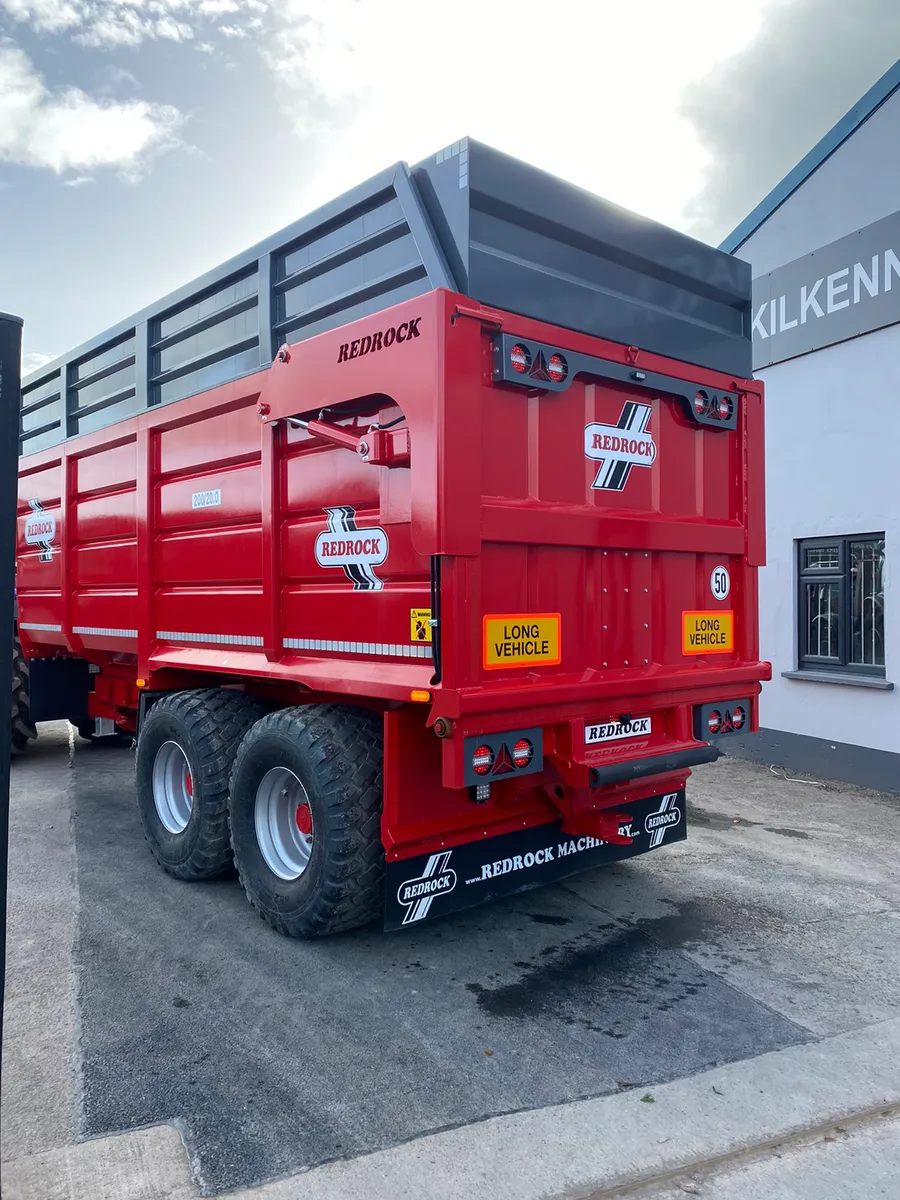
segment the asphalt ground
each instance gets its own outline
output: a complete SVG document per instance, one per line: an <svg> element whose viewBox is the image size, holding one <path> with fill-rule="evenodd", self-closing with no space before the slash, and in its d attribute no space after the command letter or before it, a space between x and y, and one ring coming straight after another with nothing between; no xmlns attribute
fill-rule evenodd
<svg viewBox="0 0 900 1200"><path fill-rule="evenodd" d="M424 926L413 933L358 933L313 943L289 942L270 931L249 908L236 881L183 885L161 873L144 844L134 802L130 751L68 743L58 729L47 733L27 761L14 764L13 912L11 1057L4 1086L4 1159L73 1141L165 1123L181 1131L199 1191L214 1194L400 1145L440 1130L466 1130L496 1115L541 1110L588 1097L653 1095L667 1081L875 1025L900 1015L900 802L876 794L782 778L762 767L728 759L697 772L689 785L689 840L635 860Z"/></svg>

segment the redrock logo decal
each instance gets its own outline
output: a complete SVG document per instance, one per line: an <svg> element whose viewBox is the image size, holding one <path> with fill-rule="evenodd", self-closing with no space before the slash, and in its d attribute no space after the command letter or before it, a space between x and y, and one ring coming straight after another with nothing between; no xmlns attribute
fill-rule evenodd
<svg viewBox="0 0 900 1200"><path fill-rule="evenodd" d="M681 820L681 811L676 805L679 793L671 793L664 796L657 811L646 816L644 824L645 830L650 836L650 848L655 848L661 844L669 827L679 824Z"/></svg>
<svg viewBox="0 0 900 1200"><path fill-rule="evenodd" d="M26 544L41 546L39 561L48 562L52 560L52 543L56 536L56 521L54 516L44 512L41 502L35 498L28 501L33 513L25 522L24 535Z"/></svg>
<svg viewBox="0 0 900 1200"><path fill-rule="evenodd" d="M324 509L328 517L328 530L319 534L316 539L315 553L318 564L327 567L341 567L347 577L353 584L354 590L382 590L384 585L382 580L377 576L372 568L385 562L389 548L388 534L381 527L357 528L355 509L349 506Z"/></svg>
<svg viewBox="0 0 900 1200"><path fill-rule="evenodd" d="M400 886L397 893L398 903L407 909L402 923L407 924L423 919L427 916L433 900L435 896L447 895L455 889L457 882L457 875L449 866L452 850L429 856L421 876L404 881Z"/></svg>
<svg viewBox="0 0 900 1200"><path fill-rule="evenodd" d="M650 716L622 721L617 721L585 725L584 738L586 745L646 736L652 732L652 721Z"/></svg>
<svg viewBox="0 0 900 1200"><path fill-rule="evenodd" d="M401 343L420 337L419 326L421 317L412 320L376 333L341 345L339 350L338 363L353 359L388 348L396 342Z"/></svg>
<svg viewBox="0 0 900 1200"><path fill-rule="evenodd" d="M595 489L623 491L633 466L650 467L656 459L656 446L648 427L652 410L650 406L629 401L625 403L616 427L593 422L585 427L585 455L590 459L599 460L601 465L591 486Z"/></svg>

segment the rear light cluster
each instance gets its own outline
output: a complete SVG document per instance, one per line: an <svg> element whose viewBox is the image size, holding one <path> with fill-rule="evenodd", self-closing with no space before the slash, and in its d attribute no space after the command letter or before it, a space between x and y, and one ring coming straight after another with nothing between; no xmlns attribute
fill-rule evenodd
<svg viewBox="0 0 900 1200"><path fill-rule="evenodd" d="M525 342L515 342L509 350L509 364L515 374L528 377L535 382L561 384L568 378L569 366L566 357L558 350L548 354L541 348L535 354Z"/></svg>
<svg viewBox="0 0 900 1200"><path fill-rule="evenodd" d="M484 744L478 746L472 756L471 765L475 774L482 777L491 774L497 775L514 773L515 769L524 769L530 765L534 757L534 745L528 738L520 738L515 743L512 750L511 759L505 743L500 748L499 753L495 753L491 746Z"/></svg>
<svg viewBox="0 0 900 1200"><path fill-rule="evenodd" d="M734 400L732 396L726 393L719 394L701 389L697 391L694 401L695 414L708 420L727 422L734 417Z"/></svg>
<svg viewBox="0 0 900 1200"><path fill-rule="evenodd" d="M695 709L694 734L698 740L745 732L748 725L750 709L749 701L737 701L711 704Z"/></svg>
<svg viewBox="0 0 900 1200"><path fill-rule="evenodd" d="M496 382L553 392L566 390L575 378L582 377L614 381L653 395L674 397L692 422L723 432L737 428L740 397L736 381L730 387L713 389L637 366L639 351L632 348L626 353L627 362L590 356L573 350L563 351L554 345L501 332L494 340L492 358L492 378Z"/></svg>
<svg viewBox="0 0 900 1200"><path fill-rule="evenodd" d="M717 735L727 732L738 732L744 727L746 720L745 710L740 705L731 710L726 710L713 709L708 716L707 723L711 735Z"/></svg>
<svg viewBox="0 0 900 1200"><path fill-rule="evenodd" d="M483 733L465 738L463 744L464 786L479 790L476 799L483 800L488 798L491 782L509 777L537 773L543 770L543 731L540 726L498 733Z"/></svg>

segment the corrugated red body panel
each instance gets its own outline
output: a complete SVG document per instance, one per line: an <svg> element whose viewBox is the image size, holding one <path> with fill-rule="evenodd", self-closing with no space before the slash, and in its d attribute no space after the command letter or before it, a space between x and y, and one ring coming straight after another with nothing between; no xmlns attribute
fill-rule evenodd
<svg viewBox="0 0 900 1200"><path fill-rule="evenodd" d="M485 730L541 725L556 768L576 785L589 765L623 749L587 750L579 732L586 722L625 712L659 712L649 750L690 740L689 706L741 693L754 699L769 668L758 661L756 569L764 560L762 387L522 318L480 310L465 298L439 291L293 347L287 361L207 393L164 406L20 461L18 591L20 623L32 653L76 653L161 686L184 686L192 672L277 688L280 695L340 695L388 708L425 688L433 703L389 725L391 739L407 737L415 751L387 761L386 846L408 847L447 808L465 806L461 738ZM496 382L495 340L499 331L577 354L738 394L737 426L733 429L699 425L672 394L581 372L561 391ZM409 429L410 465L374 466L362 453L322 440L288 418L320 418L363 440L373 423ZM733 640L724 651L686 653L685 613L718 614L732 622ZM586 453L586 427L624 429L630 420L633 463L626 473ZM451 791L428 813L406 811L413 793L403 780L411 762ZM504 659L503 641L534 617L538 640L557 639L524 663ZM46 513L54 531L48 546L25 540L34 513ZM439 715L458 724L447 743L419 733ZM505 827L509 812L487 806L475 823ZM726 598L713 595L712 572L724 566L731 581ZM531 781L535 819L546 819L547 803ZM430 611L439 564L438 611ZM604 469L616 486L596 485ZM471 823L461 808L455 828Z"/></svg>

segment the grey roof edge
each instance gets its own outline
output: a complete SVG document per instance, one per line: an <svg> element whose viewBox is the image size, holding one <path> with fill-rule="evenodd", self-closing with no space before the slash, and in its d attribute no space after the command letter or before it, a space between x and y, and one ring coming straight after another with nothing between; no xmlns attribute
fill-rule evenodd
<svg viewBox="0 0 900 1200"><path fill-rule="evenodd" d="M881 107L900 86L900 60L898 60L800 161L719 245L719 249L732 254L846 141L849 136Z"/></svg>

